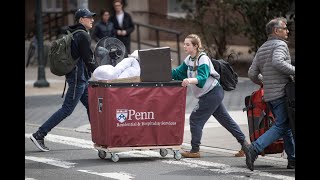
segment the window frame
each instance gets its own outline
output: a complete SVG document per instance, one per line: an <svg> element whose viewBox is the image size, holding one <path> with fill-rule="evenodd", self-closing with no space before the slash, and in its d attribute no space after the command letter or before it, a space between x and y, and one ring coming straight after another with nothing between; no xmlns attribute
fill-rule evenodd
<svg viewBox="0 0 320 180"><path fill-rule="evenodd" d="M181 7L182 3L184 3L185 1L189 1L191 2L187 2L185 3L190 3L193 5L190 7L195 7L196 3L196 0L183 0L179 2L177 1L179 0L167 0L167 14L170 19L170 17L179 18L186 18L187 14L187 12L182 12L184 11ZM176 11L174 11L174 7L175 8L179 9Z"/></svg>
<svg viewBox="0 0 320 180"><path fill-rule="evenodd" d="M45 13L54 12L62 12L63 10L63 0L43 0L42 3L42 12L47 12ZM60 2L61 7L57 7L57 5L60 3L57 1L61 1ZM50 3L50 7L49 5Z"/></svg>

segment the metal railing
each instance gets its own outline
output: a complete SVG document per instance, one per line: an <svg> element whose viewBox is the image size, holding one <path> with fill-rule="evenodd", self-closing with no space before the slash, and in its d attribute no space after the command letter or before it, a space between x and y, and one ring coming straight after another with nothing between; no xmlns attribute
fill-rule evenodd
<svg viewBox="0 0 320 180"><path fill-rule="evenodd" d="M136 22L135 23L137 34L137 43L138 49L141 49L141 45L145 45L153 47L160 47L160 39L159 32L163 32L171 34L174 34L176 37L176 49L170 49L171 52L177 53L178 59L179 64L181 64L180 46L179 44L180 40L179 38L182 33L178 31L173 30L157 26L150 25ZM152 44L145 41L142 41L140 37L140 27L144 27L155 31L156 35L156 44Z"/></svg>
<svg viewBox="0 0 320 180"><path fill-rule="evenodd" d="M42 13L43 24L43 28L44 40L48 40L57 39L63 29L67 24L65 23L66 19L66 17L70 14L74 14L75 11L73 10L65 12L58 12ZM36 31L36 24L34 21L34 25L30 27L28 32L26 34L25 38L28 39L32 39L34 35L35 37Z"/></svg>

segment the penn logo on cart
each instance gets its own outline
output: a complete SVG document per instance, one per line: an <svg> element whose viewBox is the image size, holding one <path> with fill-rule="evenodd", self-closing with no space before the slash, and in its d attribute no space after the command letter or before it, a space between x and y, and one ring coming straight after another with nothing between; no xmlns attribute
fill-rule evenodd
<svg viewBox="0 0 320 180"><path fill-rule="evenodd" d="M154 120L154 112L138 112L132 109L116 109L116 119L121 123L125 122L127 120Z"/></svg>
<svg viewBox="0 0 320 180"><path fill-rule="evenodd" d="M116 119L121 123L125 122L127 119L128 114L128 110L126 109L117 109L116 112Z"/></svg>

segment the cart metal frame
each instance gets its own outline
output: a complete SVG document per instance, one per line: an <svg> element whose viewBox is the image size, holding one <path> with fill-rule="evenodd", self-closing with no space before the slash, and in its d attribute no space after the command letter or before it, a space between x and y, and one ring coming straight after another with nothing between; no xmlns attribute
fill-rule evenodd
<svg viewBox="0 0 320 180"><path fill-rule="evenodd" d="M159 149L159 152L162 157L165 157L168 153L168 149L170 149L174 154L174 159L179 160L180 160L182 156L180 152L181 148L181 146L180 145L172 146L154 146L128 147L106 147L101 145L95 144L94 143L94 148L98 150L98 157L102 159L105 159L107 155L107 153L110 153L112 162L116 162L119 161L120 157L119 156L116 152L128 151L133 150L150 150Z"/></svg>

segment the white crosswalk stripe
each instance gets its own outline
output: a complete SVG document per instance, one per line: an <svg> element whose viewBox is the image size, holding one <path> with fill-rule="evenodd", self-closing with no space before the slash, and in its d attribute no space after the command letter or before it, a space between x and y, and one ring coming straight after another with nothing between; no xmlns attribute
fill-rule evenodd
<svg viewBox="0 0 320 180"><path fill-rule="evenodd" d="M232 166L225 164L193 159L184 158L179 161L167 158L169 159L160 161L167 164L180 165L195 168L205 169L219 173L227 174L234 173L249 173L256 176L276 178L282 180L287 180L296 179L293 177L273 174L256 170L253 172L245 168L232 167ZM87 140L76 138L70 137L51 134L46 135L46 141L50 141L52 142L75 146L77 147L96 150L93 146L93 142ZM119 152L117 154L122 157L161 157L159 152L153 151L146 151L133 150L129 151ZM41 158L37 157L26 156L26 159L49 164L61 167L66 168L74 167L76 163L69 162L58 160ZM128 180L132 179L135 175L129 174L123 172L119 172L99 173L88 170L77 170L86 173L94 174L115 179L128 179ZM32 135L27 133L24 137L28 138ZM168 153L167 157L172 157L174 156Z"/></svg>
<svg viewBox="0 0 320 180"><path fill-rule="evenodd" d="M43 157L26 156L25 156L25 159L29 160L43 163L64 168L69 168L74 167L74 166L76 163L69 162L56 159L45 158Z"/></svg>
<svg viewBox="0 0 320 180"><path fill-rule="evenodd" d="M37 162L39 162L55 166L65 168L72 168L76 166L74 165L78 163L67 162L69 161L64 161L57 159L48 158L40 157L29 156L25 156L25 159ZM94 172L90 170L78 170L76 171L87 173L101 176L119 180L131 180L135 176L124 172L118 172L102 173ZM36 179L29 178L24 179L27 180L34 180Z"/></svg>

